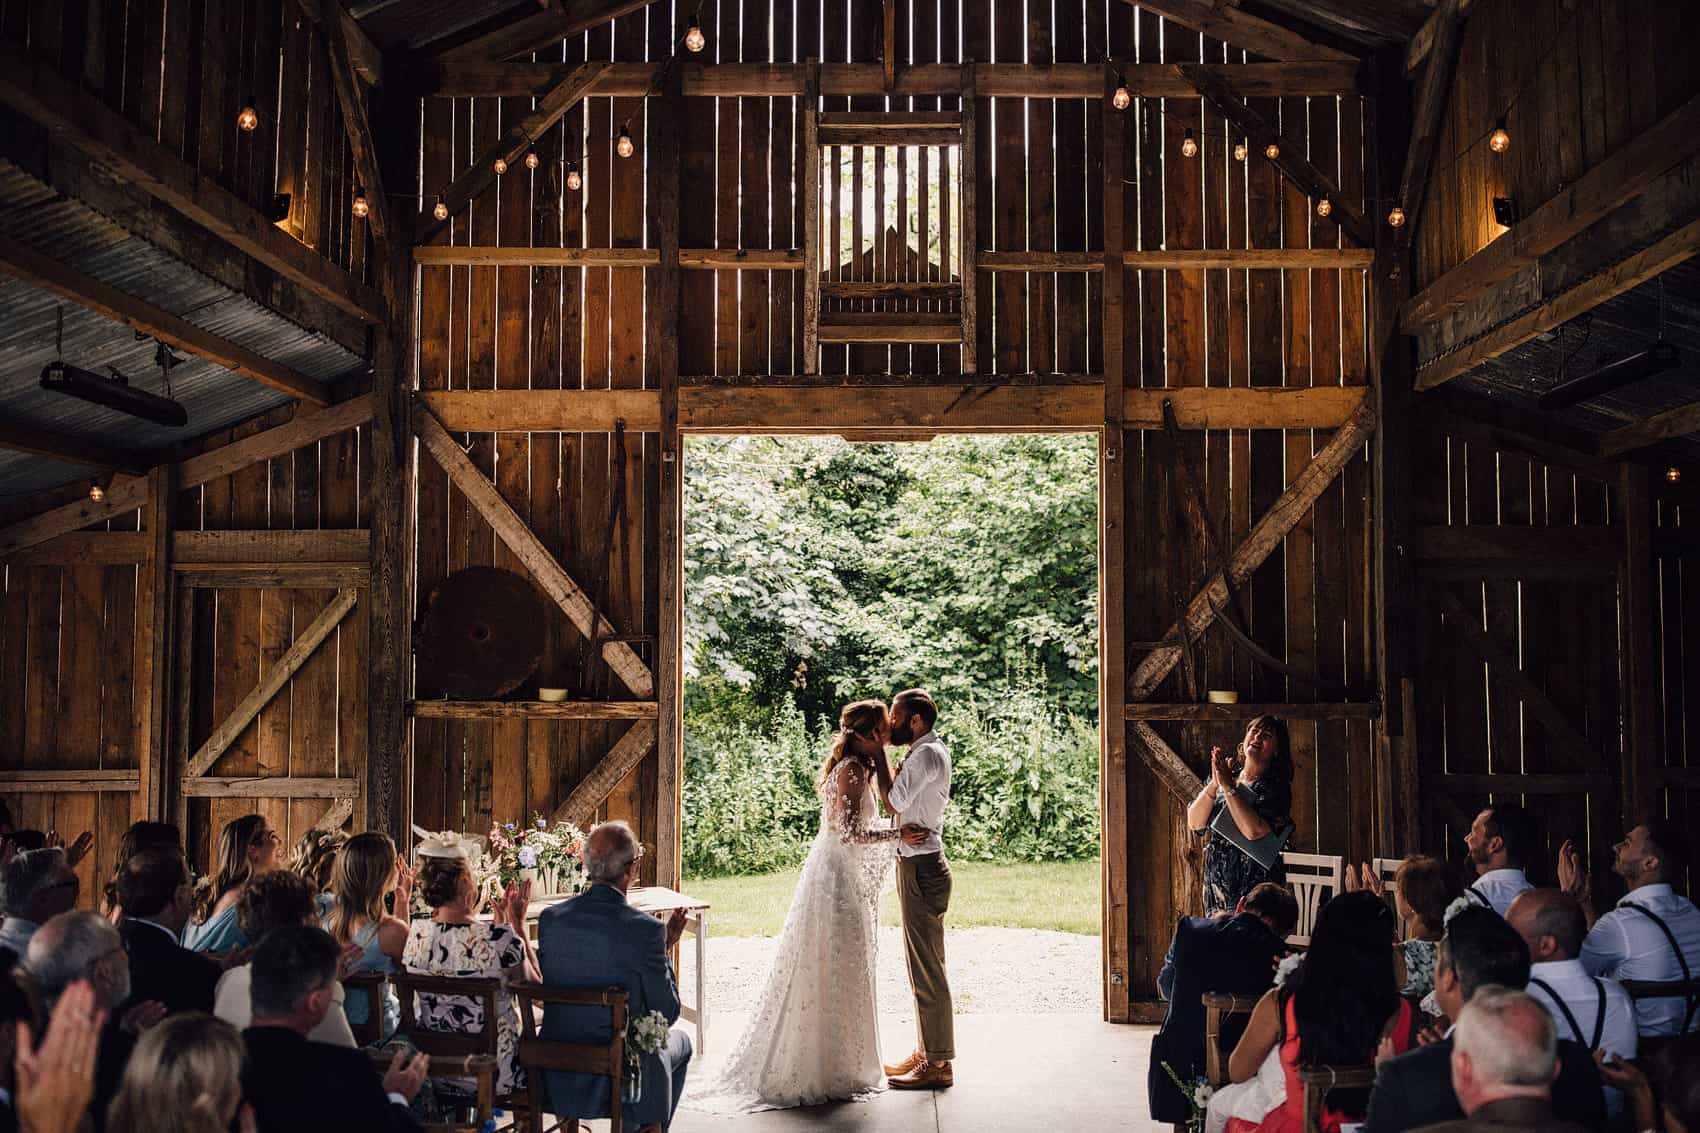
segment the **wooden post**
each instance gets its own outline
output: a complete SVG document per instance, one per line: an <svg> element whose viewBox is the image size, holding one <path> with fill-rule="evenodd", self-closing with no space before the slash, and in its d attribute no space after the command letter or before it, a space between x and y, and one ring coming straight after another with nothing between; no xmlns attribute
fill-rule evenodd
<svg viewBox="0 0 1700 1133"><path fill-rule="evenodd" d="M1114 108L1110 96L1118 80L1113 66L1105 68L1103 100L1104 234L1103 310L1104 426L1100 440L1100 703L1102 822L1104 980L1105 1018L1115 1023L1131 1020L1129 979L1132 968L1129 895L1126 685L1125 596L1125 472L1123 310L1125 232L1123 215L1126 114ZM974 339L974 325L964 316L964 370ZM963 230L970 243L974 229L965 209ZM965 198L974 176L967 169L963 179ZM965 140L972 117L965 112ZM964 271L964 299L967 307L967 275Z"/></svg>
<svg viewBox="0 0 1700 1133"><path fill-rule="evenodd" d="M139 694L135 719L135 751L142 793L141 816L162 821L168 759L166 751L171 633L173 572L170 563L174 464L157 465L148 475L148 498L144 513L149 554L142 567L141 603L137 624L135 688ZM132 819L138 817L132 806Z"/></svg>
<svg viewBox="0 0 1700 1133"><path fill-rule="evenodd" d="M803 237L804 241L803 318L803 373L812 374L819 372L819 338L821 271L820 160L818 134L820 64L817 58L808 59L803 116Z"/></svg>
<svg viewBox="0 0 1700 1133"><path fill-rule="evenodd" d="M1622 786L1624 812L1623 829L1631 828L1643 818L1660 812L1658 773L1661 764L1656 690L1657 652L1653 590L1655 581L1652 542L1652 502L1648 468L1643 464L1625 461L1620 468L1619 487L1625 546L1619 582L1622 622L1625 740Z"/></svg>
<svg viewBox="0 0 1700 1133"><path fill-rule="evenodd" d="M977 353L977 217L976 186L977 182L976 91L975 67L965 64L961 72L962 139L959 162L959 192L961 201L959 259L961 282L961 373L976 374L979 368Z"/></svg>

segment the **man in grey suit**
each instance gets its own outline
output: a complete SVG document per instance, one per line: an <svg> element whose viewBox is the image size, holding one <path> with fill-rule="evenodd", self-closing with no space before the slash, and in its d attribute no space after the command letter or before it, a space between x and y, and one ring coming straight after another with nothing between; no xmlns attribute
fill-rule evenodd
<svg viewBox="0 0 1700 1133"><path fill-rule="evenodd" d="M636 879L641 847L627 823L614 821L597 826L585 840L584 859L590 889L545 911L540 917L538 950L543 982L550 986L581 989L624 988L632 1019L659 1010L671 1024L678 1020L681 1005L669 954L684 929L685 911L678 909L666 924L628 904L625 894ZM683 1089L692 1049L688 1036L675 1029L661 1052L643 1057L641 1097L624 1105L623 1120L626 1128L669 1124ZM610 1079L600 1075L554 1072L547 1075L548 1111L564 1118L604 1117L610 1113ZM611 1037L609 1011L601 1007L548 1006L540 1037L578 1043L606 1043Z"/></svg>

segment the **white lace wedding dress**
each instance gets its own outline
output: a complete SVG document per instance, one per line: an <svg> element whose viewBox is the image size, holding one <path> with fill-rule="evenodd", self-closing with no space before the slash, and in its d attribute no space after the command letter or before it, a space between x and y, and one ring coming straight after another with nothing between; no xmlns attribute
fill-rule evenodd
<svg viewBox="0 0 1700 1133"><path fill-rule="evenodd" d="M882 886L892 871L898 831L880 824L866 769L846 759L823 787L820 828L802 869L778 943L775 961L743 1035L722 1067L705 1084L688 1088L681 1105L720 1114L809 1105L867 1095L882 1087L876 992L877 907Z"/></svg>

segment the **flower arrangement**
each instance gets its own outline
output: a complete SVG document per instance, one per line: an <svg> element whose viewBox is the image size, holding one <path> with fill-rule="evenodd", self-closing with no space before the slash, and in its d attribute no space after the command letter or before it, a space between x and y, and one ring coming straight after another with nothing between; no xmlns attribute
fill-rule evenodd
<svg viewBox="0 0 1700 1133"><path fill-rule="evenodd" d="M1198 1077L1190 1084L1183 1080L1168 1062L1161 1062L1162 1068L1186 1098L1191 1108L1190 1115L1184 1125L1187 1130L1198 1133L1204 1129L1207 1106L1214 1093L1214 1089L1204 1077Z"/></svg>
<svg viewBox="0 0 1700 1133"><path fill-rule="evenodd" d="M661 1012L651 1011L645 1014L632 1017L628 1023L624 1046L626 1070L623 1101L636 1102L642 1093L642 1055L659 1053L665 1046L671 1025Z"/></svg>
<svg viewBox="0 0 1700 1133"><path fill-rule="evenodd" d="M552 823L539 813L528 826L510 822L493 825L489 837L489 851L500 887L515 882L531 881L538 886L537 896L570 895L580 893L586 884L582 856L585 833L567 821Z"/></svg>
<svg viewBox="0 0 1700 1133"><path fill-rule="evenodd" d="M1304 960L1304 953L1292 953L1283 957L1277 965L1274 977L1274 985L1278 988L1283 988L1293 977L1302 965Z"/></svg>

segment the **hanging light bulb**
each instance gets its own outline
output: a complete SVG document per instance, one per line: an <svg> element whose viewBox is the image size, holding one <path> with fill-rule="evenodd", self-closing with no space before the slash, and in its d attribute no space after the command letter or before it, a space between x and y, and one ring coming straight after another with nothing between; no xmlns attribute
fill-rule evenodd
<svg viewBox="0 0 1700 1133"><path fill-rule="evenodd" d="M1406 214L1399 203L1396 202L1390 210L1387 217L1387 221L1390 226L1396 228L1402 227L1406 222Z"/></svg>
<svg viewBox="0 0 1700 1133"><path fill-rule="evenodd" d="M684 38L684 45L691 53L699 53L703 51L706 45L706 38L699 24L693 19Z"/></svg>
<svg viewBox="0 0 1700 1133"><path fill-rule="evenodd" d="M105 495L105 491L98 478L91 478L88 493L88 497L91 501L98 502L104 499Z"/></svg>
<svg viewBox="0 0 1700 1133"><path fill-rule="evenodd" d="M621 158L628 158L634 155L635 149L633 141L626 126L622 125L620 129L616 144L616 151Z"/></svg>
<svg viewBox="0 0 1700 1133"><path fill-rule="evenodd" d="M1489 145L1491 150L1496 153L1502 153L1509 149L1511 142L1511 138L1506 126L1505 118L1501 117L1498 121L1489 139Z"/></svg>
<svg viewBox="0 0 1700 1133"><path fill-rule="evenodd" d="M499 157L494 160L493 167L494 171L498 176L503 175L508 171L508 163L503 157Z"/></svg>
<svg viewBox="0 0 1700 1133"><path fill-rule="evenodd" d="M1117 85L1112 96L1112 105L1118 110L1126 111L1131 105L1132 97L1123 77L1117 75Z"/></svg>
<svg viewBox="0 0 1700 1133"><path fill-rule="evenodd" d="M536 170L540 165L540 159L535 150L528 150L524 159L524 163L529 170Z"/></svg>
<svg viewBox="0 0 1700 1133"><path fill-rule="evenodd" d="M1320 217L1329 217L1332 211L1332 206L1330 198L1326 196L1321 196L1317 201L1315 207L1316 214Z"/></svg>
<svg viewBox="0 0 1700 1133"><path fill-rule="evenodd" d="M236 119L236 123L239 129L244 132L252 132L256 130L259 123L259 117L254 104L254 100L251 96L244 104L239 111Z"/></svg>
<svg viewBox="0 0 1700 1133"><path fill-rule="evenodd" d="M1264 152L1266 158L1272 161L1278 159L1280 152L1279 144L1272 141L1266 145Z"/></svg>
<svg viewBox="0 0 1700 1133"><path fill-rule="evenodd" d="M438 221L443 221L447 219L449 215L449 210L445 200L442 194L438 194L432 212L434 219Z"/></svg>
<svg viewBox="0 0 1700 1133"><path fill-rule="evenodd" d="M368 200L362 188L357 186L352 201L352 214L358 218L366 218L369 214L370 208Z"/></svg>
<svg viewBox="0 0 1700 1133"><path fill-rule="evenodd" d="M1180 148L1182 155L1188 158L1192 158L1197 156L1199 148L1192 129L1187 127Z"/></svg>
<svg viewBox="0 0 1700 1133"><path fill-rule="evenodd" d="M582 188L582 177L577 160L568 162L565 182L567 190L576 192Z"/></svg>
<svg viewBox="0 0 1700 1133"><path fill-rule="evenodd" d="M1233 149L1233 155L1236 160L1243 162L1247 159L1249 150L1247 140L1242 136L1236 143Z"/></svg>
<svg viewBox="0 0 1700 1133"><path fill-rule="evenodd" d="M1675 484L1681 483L1682 473L1680 468L1674 465L1667 468L1664 475L1668 483Z"/></svg>

